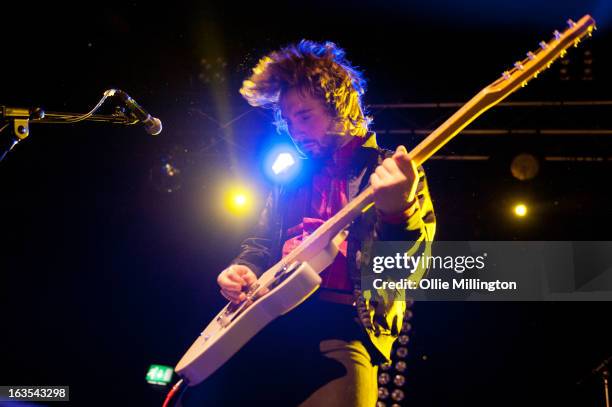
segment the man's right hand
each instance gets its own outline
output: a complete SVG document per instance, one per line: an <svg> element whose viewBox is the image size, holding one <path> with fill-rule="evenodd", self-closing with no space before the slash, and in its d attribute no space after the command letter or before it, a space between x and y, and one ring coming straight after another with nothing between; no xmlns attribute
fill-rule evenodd
<svg viewBox="0 0 612 407"><path fill-rule="evenodd" d="M234 303L238 303L246 299L245 291L257 280L257 276L255 274L249 267L242 265L231 265L220 273L218 276L217 281L221 289L221 294L227 299Z"/></svg>

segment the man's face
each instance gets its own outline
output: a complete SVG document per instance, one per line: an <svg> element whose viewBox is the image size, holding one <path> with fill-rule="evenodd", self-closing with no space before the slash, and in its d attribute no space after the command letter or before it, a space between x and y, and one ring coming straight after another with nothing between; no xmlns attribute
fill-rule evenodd
<svg viewBox="0 0 612 407"><path fill-rule="evenodd" d="M316 159L330 157L344 139L335 131L334 118L327 108L323 100L292 88L283 94L280 101L281 115L287 124L290 135L299 150L308 157Z"/></svg>

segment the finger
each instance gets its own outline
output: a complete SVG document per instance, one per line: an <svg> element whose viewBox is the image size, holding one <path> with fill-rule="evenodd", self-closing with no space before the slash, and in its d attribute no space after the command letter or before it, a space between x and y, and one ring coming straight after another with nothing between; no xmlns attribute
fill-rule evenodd
<svg viewBox="0 0 612 407"><path fill-rule="evenodd" d="M230 268L236 272L241 276L249 272L251 272L251 269L247 266L240 264L235 264L230 266Z"/></svg>
<svg viewBox="0 0 612 407"><path fill-rule="evenodd" d="M253 283L257 278L255 274L249 267L241 265L237 265L233 267L235 268L234 269L237 273L240 276L249 284Z"/></svg>
<svg viewBox="0 0 612 407"><path fill-rule="evenodd" d="M249 270L247 273L242 276L242 277L246 282L248 286L250 286L257 281L257 277L256 276L253 272Z"/></svg>
<svg viewBox="0 0 612 407"><path fill-rule="evenodd" d="M232 270L231 270L227 273L227 277L232 281L239 284L241 286L240 287L248 285L247 284L247 283L236 271Z"/></svg>
<svg viewBox="0 0 612 407"><path fill-rule="evenodd" d="M234 295L233 295L229 293L223 289L221 289L220 292L224 298L225 298L231 301L232 300L234 299Z"/></svg>
<svg viewBox="0 0 612 407"><path fill-rule="evenodd" d="M400 145L396 150L392 156L391 158L395 160L405 160L410 158L406 149L403 145Z"/></svg>
<svg viewBox="0 0 612 407"><path fill-rule="evenodd" d="M404 163L406 163L410 161L410 157L405 147L400 145L392 156L391 158L397 163L399 164Z"/></svg>
<svg viewBox="0 0 612 407"><path fill-rule="evenodd" d="M376 169L375 172L381 182L383 182L387 179L391 177L390 173L382 166L379 165Z"/></svg>
<svg viewBox="0 0 612 407"><path fill-rule="evenodd" d="M232 291L224 290L222 289L221 291L227 299L234 301L241 301L245 299L246 298L246 294L240 291Z"/></svg>
<svg viewBox="0 0 612 407"><path fill-rule="evenodd" d="M220 292L224 298L225 298L230 301L235 302L237 301L237 296L226 291L222 289Z"/></svg>
<svg viewBox="0 0 612 407"><path fill-rule="evenodd" d="M248 266L242 265L233 265L232 268L243 280L245 283L244 285L250 286L252 284L257 280L257 276L255 274Z"/></svg>
<svg viewBox="0 0 612 407"><path fill-rule="evenodd" d="M375 192L379 187L381 182L380 179L376 173L373 173L370 177L370 184L373 188Z"/></svg>
<svg viewBox="0 0 612 407"><path fill-rule="evenodd" d="M411 178L418 178L418 171L415 162L410 159L407 155L401 155L394 159L399 169L407 176Z"/></svg>
<svg viewBox="0 0 612 407"><path fill-rule="evenodd" d="M245 294L241 292L234 292L221 289L221 294L227 299L231 301L236 303L242 301L246 298Z"/></svg>
<svg viewBox="0 0 612 407"><path fill-rule="evenodd" d="M406 155L408 154L407 150L404 145L399 145L396 149L393 155L393 156L406 154Z"/></svg>
<svg viewBox="0 0 612 407"><path fill-rule="evenodd" d="M218 278L218 283L220 287L227 290L240 291L242 286L238 283L234 282L228 277L227 273L223 272Z"/></svg>
<svg viewBox="0 0 612 407"><path fill-rule="evenodd" d="M388 158L383 161L382 165L388 172L391 175L397 172L401 172L401 171L394 159Z"/></svg>

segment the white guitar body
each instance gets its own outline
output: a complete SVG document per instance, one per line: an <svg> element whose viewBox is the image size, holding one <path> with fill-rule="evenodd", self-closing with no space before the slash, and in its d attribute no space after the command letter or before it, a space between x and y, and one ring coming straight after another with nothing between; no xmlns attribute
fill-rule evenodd
<svg viewBox="0 0 612 407"><path fill-rule="evenodd" d="M321 284L319 273L332 263L338 251L338 246L346 237L346 232L342 232L321 251L309 261L297 261L285 267L273 267L262 275L247 294L247 299L240 304L229 303L223 309L204 330L175 367L175 371L186 380L189 386L197 385L211 375L241 348L249 340L275 318L288 312L309 297ZM260 288L268 288L268 293Z"/></svg>

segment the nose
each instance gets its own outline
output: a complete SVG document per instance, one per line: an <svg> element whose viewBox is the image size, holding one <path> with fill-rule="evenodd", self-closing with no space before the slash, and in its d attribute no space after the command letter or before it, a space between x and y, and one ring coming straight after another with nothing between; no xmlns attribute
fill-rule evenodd
<svg viewBox="0 0 612 407"><path fill-rule="evenodd" d="M305 139L306 137L306 133L299 128L295 126L288 123L287 126L288 131L290 136L297 142L299 142Z"/></svg>

